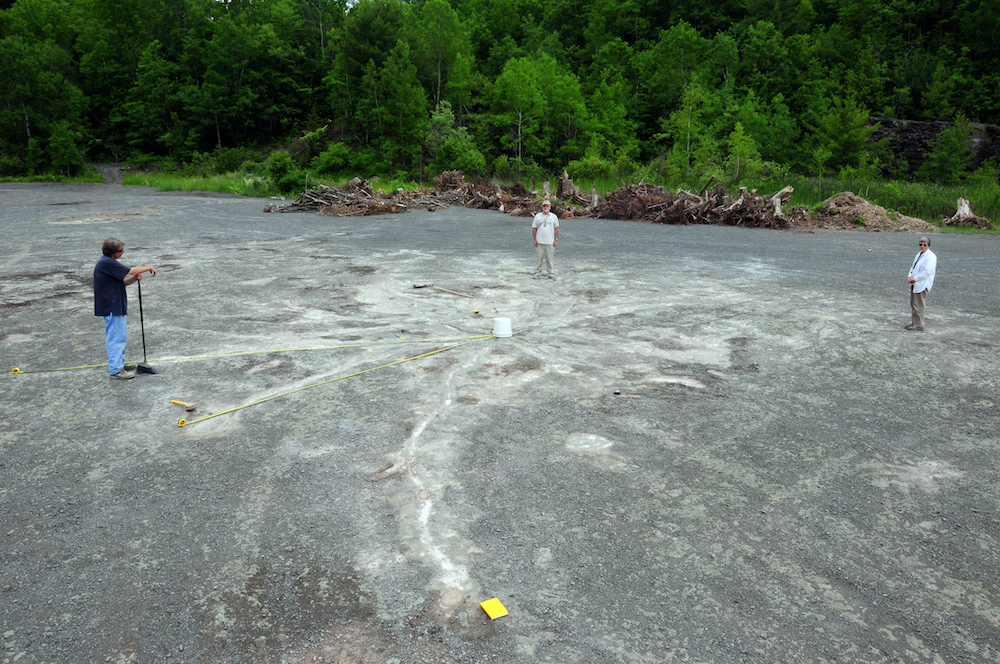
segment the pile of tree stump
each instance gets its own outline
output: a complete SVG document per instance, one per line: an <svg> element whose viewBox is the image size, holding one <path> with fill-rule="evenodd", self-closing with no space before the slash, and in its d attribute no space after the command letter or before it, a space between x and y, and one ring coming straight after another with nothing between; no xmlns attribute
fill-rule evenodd
<svg viewBox="0 0 1000 664"><path fill-rule="evenodd" d="M616 189L606 197L605 202L592 208L589 215L598 218L632 220L663 224L710 224L767 228L788 228L794 220L807 213L796 207L790 216L783 213L781 206L791 195L793 188L788 186L769 196L760 196L756 190L750 191L742 187L740 197L734 202L723 187L718 187L708 192L695 193L684 190L672 193L662 187L641 183Z"/></svg>
<svg viewBox="0 0 1000 664"><path fill-rule="evenodd" d="M314 212L327 216L360 216L406 212L406 206L403 202L377 196L368 182L356 178L339 189L325 185L306 191L294 202L284 205L265 205L264 212Z"/></svg>
<svg viewBox="0 0 1000 664"><path fill-rule="evenodd" d="M435 188L410 191L400 189L392 194L377 194L368 181L356 178L339 189L325 185L306 191L294 202L283 205L266 205L264 212L314 212L327 216L361 216L402 212L414 209L430 210L457 205L475 209L489 209L515 216L530 217L541 211L541 199L551 199L553 211L562 219L581 217L638 221L661 224L709 224L774 229L811 228L817 226L806 207L793 207L786 212L783 208L795 190L789 185L767 196L741 186L739 197L733 200L724 187L706 188L697 193L681 189L675 192L646 183L628 185L612 191L602 200L595 189L584 195L564 171L554 196L548 182L542 183L541 192L517 182L510 186L467 182L461 171L448 171L435 178ZM987 229L993 228L991 222L973 214L968 201L959 198L957 214L944 220L944 224L960 224Z"/></svg>
<svg viewBox="0 0 1000 664"><path fill-rule="evenodd" d="M959 198L957 202L957 211L953 216L944 218L944 225L966 225L981 229L993 229L993 225L989 220L975 215L972 211L970 202L963 198Z"/></svg>

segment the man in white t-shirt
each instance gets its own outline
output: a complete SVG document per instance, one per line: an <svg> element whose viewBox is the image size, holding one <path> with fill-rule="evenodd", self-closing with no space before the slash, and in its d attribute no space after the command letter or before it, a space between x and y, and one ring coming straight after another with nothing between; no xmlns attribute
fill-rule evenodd
<svg viewBox="0 0 1000 664"><path fill-rule="evenodd" d="M549 278L555 280L554 265L554 249L557 243L559 232L559 225L558 218L551 210L551 202L547 200L542 203L542 212L535 215L532 225L533 242L536 249L536 265L533 278L538 280L542 275L543 258L547 264Z"/></svg>

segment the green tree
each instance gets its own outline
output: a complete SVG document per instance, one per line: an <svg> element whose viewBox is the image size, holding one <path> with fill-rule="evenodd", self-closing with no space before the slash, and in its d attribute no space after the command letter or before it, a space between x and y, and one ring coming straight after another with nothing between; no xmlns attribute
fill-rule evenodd
<svg viewBox="0 0 1000 664"><path fill-rule="evenodd" d="M142 54L138 68L136 81L123 107L120 119L130 147L134 150L147 153L155 153L166 144L175 118L182 109L179 87L176 80L177 66L162 57L163 45L155 39Z"/></svg>
<svg viewBox="0 0 1000 664"><path fill-rule="evenodd" d="M662 132L653 137L657 140L664 141L668 147L665 162L670 169L669 174L688 183L714 170L718 163L718 143L711 129L710 119L720 114L721 99L718 94L712 92L695 79L684 88L680 108L671 114L669 118L661 121Z"/></svg>
<svg viewBox="0 0 1000 664"><path fill-rule="evenodd" d="M780 93L789 98L789 92L795 88L794 68L791 47L795 45L795 41L787 39L768 21L760 21L748 27L740 42L740 57L737 77L739 86L745 90L753 90L761 99L770 99Z"/></svg>
<svg viewBox="0 0 1000 664"><path fill-rule="evenodd" d="M365 144L382 135L385 118L385 113L382 108L385 102L381 82L380 73L373 60L369 60L365 68L356 96L355 114L354 116L356 128L360 129L358 138Z"/></svg>
<svg viewBox="0 0 1000 664"><path fill-rule="evenodd" d="M489 92L490 110L489 121L500 133L499 140L502 147L510 151L515 160L523 161L529 157L540 156L547 151L540 133L541 120L546 110L544 97L541 88L541 74L537 71L538 63L530 58L516 58L508 61L501 74L494 83Z"/></svg>
<svg viewBox="0 0 1000 664"><path fill-rule="evenodd" d="M969 149L972 130L971 126L961 114L953 125L943 130L930 145L931 150L924 164L917 170L917 178L923 181L949 185L957 184L967 176L967 170L972 159Z"/></svg>
<svg viewBox="0 0 1000 664"><path fill-rule="evenodd" d="M728 152L724 165L725 176L730 183L738 184L750 173L754 172L754 166L760 164L761 156L757 144L751 136L745 133L742 123L737 122L734 129L727 138L726 145Z"/></svg>
<svg viewBox="0 0 1000 664"><path fill-rule="evenodd" d="M3 169L13 172L44 166L38 162L39 150L29 153L33 140L47 142L59 121L65 122L65 130L82 138L85 132L84 117L87 107L86 99L81 90L69 80L72 70L70 54L52 42L28 42L19 36L8 36L0 40L0 68L5 74L5 88L0 104L0 152L3 156Z"/></svg>
<svg viewBox="0 0 1000 664"><path fill-rule="evenodd" d="M418 48L418 59L421 64L422 78L427 81L432 92L432 102L436 106L441 103L447 83L459 57L463 54L471 54L471 47L457 13L446 0L430 0L419 9L417 38Z"/></svg>
<svg viewBox="0 0 1000 664"><path fill-rule="evenodd" d="M381 108L381 115L385 118L384 129L385 146L399 165L414 170L420 166L420 156L428 120L428 104L426 94L418 79L416 66L412 63L411 50L406 42L400 39L390 52L380 76L381 87L384 97L384 102Z"/></svg>
<svg viewBox="0 0 1000 664"><path fill-rule="evenodd" d="M734 127L737 123L742 124L744 131L756 141L763 159L774 162L789 163L794 157L794 149L801 132L794 119L789 108L781 94L776 95L769 103L760 100L753 90L749 90L742 99L732 98L726 112L727 124Z"/></svg>
<svg viewBox="0 0 1000 664"><path fill-rule="evenodd" d="M485 157L476 147L466 128L456 125L453 111L449 102L444 101L432 112L427 141L428 147L432 156L434 172L442 172L448 170L460 170L467 174L475 174L483 172L486 166Z"/></svg>
<svg viewBox="0 0 1000 664"><path fill-rule="evenodd" d="M624 157L628 159L639 159L639 142L637 136L637 123L629 117L629 92L627 84L622 78L605 75L596 90L588 99L588 107L591 120L592 146L596 146L601 157L610 158Z"/></svg>
<svg viewBox="0 0 1000 664"><path fill-rule="evenodd" d="M590 121L588 108L577 76L558 63L555 58L547 54L540 54L537 58L536 70L540 75L540 84L545 106L541 121L543 141L549 147L544 161L552 168L561 168L570 160L583 154L585 146L589 143L589 133Z"/></svg>
<svg viewBox="0 0 1000 664"><path fill-rule="evenodd" d="M489 92L490 113L489 120L499 133L500 144L511 151L514 159L539 161L550 167L557 168L584 152L584 148L589 142L588 130L589 116L578 78L560 66L552 56L543 53L533 57L520 58L509 61Z"/></svg>
<svg viewBox="0 0 1000 664"><path fill-rule="evenodd" d="M818 149L828 155L822 166L834 170L838 170L844 167L857 165L862 152L868 149L867 140L877 129L879 125L869 125L869 111L851 99L844 99L835 96L824 113L815 124L807 125L811 132L810 142L814 155Z"/></svg>
<svg viewBox="0 0 1000 664"><path fill-rule="evenodd" d="M474 54L465 55L458 53L445 86L445 98L457 112L457 120L461 125L470 114L473 101L473 91L483 87L483 75L477 71Z"/></svg>
<svg viewBox="0 0 1000 664"><path fill-rule="evenodd" d="M48 152L52 166L59 172L68 176L74 176L81 170L85 163L83 152L78 145L82 140L82 134L74 128L73 124L67 120L60 120L53 125L48 147Z"/></svg>
<svg viewBox="0 0 1000 664"><path fill-rule="evenodd" d="M640 116L649 125L654 126L658 120L669 116L680 104L682 94L689 82L697 75L704 81L708 77L708 63L712 42L704 38L689 24L683 21L667 30L662 31L653 47L636 55L637 70L644 72L637 100Z"/></svg>
<svg viewBox="0 0 1000 664"><path fill-rule="evenodd" d="M340 27L332 31L332 36L337 48L333 68L324 80L330 92L334 107L343 118L352 116L358 88L369 61L373 62L377 70L381 70L389 54L403 34L404 19L409 6L394 0L361 0L351 6Z"/></svg>
<svg viewBox="0 0 1000 664"><path fill-rule="evenodd" d="M318 60L324 67L328 67L331 63L328 57L328 47L329 33L342 23L348 6L347 0L298 0L302 7L301 11L312 28L318 52L313 52L313 57L318 56Z"/></svg>
<svg viewBox="0 0 1000 664"><path fill-rule="evenodd" d="M958 92L963 86L964 81L960 75L942 62L938 62L930 82L922 94L923 117L928 120L952 120L957 112L953 101L957 101Z"/></svg>

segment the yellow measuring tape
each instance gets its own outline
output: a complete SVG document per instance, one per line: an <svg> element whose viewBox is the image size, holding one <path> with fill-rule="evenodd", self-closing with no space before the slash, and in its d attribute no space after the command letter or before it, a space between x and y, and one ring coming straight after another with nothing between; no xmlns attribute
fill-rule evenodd
<svg viewBox="0 0 1000 664"><path fill-rule="evenodd" d="M431 343L464 339L471 339L492 338L492 335L468 335L464 336L429 339L396 341L388 342L378 342L363 344L349 344L330 346L323 346L281 349L246 351L227 353L192 356L183 356L167 358L159 358L148 361L152 363L175 361L179 361L248 355L335 349L344 348L421 343ZM20 374L53 372L103 367L108 363L49 369L23 370L17 366L12 369L12 373L16 375ZM138 363L138 360L131 360L126 363Z"/></svg>
<svg viewBox="0 0 1000 664"><path fill-rule="evenodd" d="M478 341L493 338L493 335L479 335L467 341L419 355L374 367L325 381L298 388L226 410L190 421L184 419L178 420L178 428L210 419L269 401L277 398L345 379L410 361L426 357ZM466 339L470 337L457 337Z"/></svg>

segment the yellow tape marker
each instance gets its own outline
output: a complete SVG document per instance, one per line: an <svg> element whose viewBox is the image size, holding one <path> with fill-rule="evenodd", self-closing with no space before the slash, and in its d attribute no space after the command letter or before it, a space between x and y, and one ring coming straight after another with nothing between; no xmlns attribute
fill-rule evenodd
<svg viewBox="0 0 1000 664"><path fill-rule="evenodd" d="M187 422L186 419L182 419L178 421L178 427L182 427L186 426Z"/></svg>
<svg viewBox="0 0 1000 664"><path fill-rule="evenodd" d="M182 420L177 425L182 427L188 424L192 424L237 411L281 397L305 390L321 386L381 369L426 357L476 342L494 338L493 335L478 335L468 341L456 344L408 358L373 367L335 378L294 389L225 410L190 421Z"/></svg>
<svg viewBox="0 0 1000 664"><path fill-rule="evenodd" d="M475 340L493 338L492 335L465 335L467 336L436 338L430 339L367 343L280 349L244 351L220 354L158 358L148 361L153 363L175 361L180 361L251 355L324 350L390 345L408 344L415 343L422 344L465 339L471 339ZM38 373L106 367L108 363L50 369L43 369L23 371L16 367L11 372L15 374L26 373ZM126 363L138 363L140 360L126 360Z"/></svg>
<svg viewBox="0 0 1000 664"><path fill-rule="evenodd" d="M497 597L492 599L484 601L480 603L483 609L492 620L509 615L508 611Z"/></svg>

